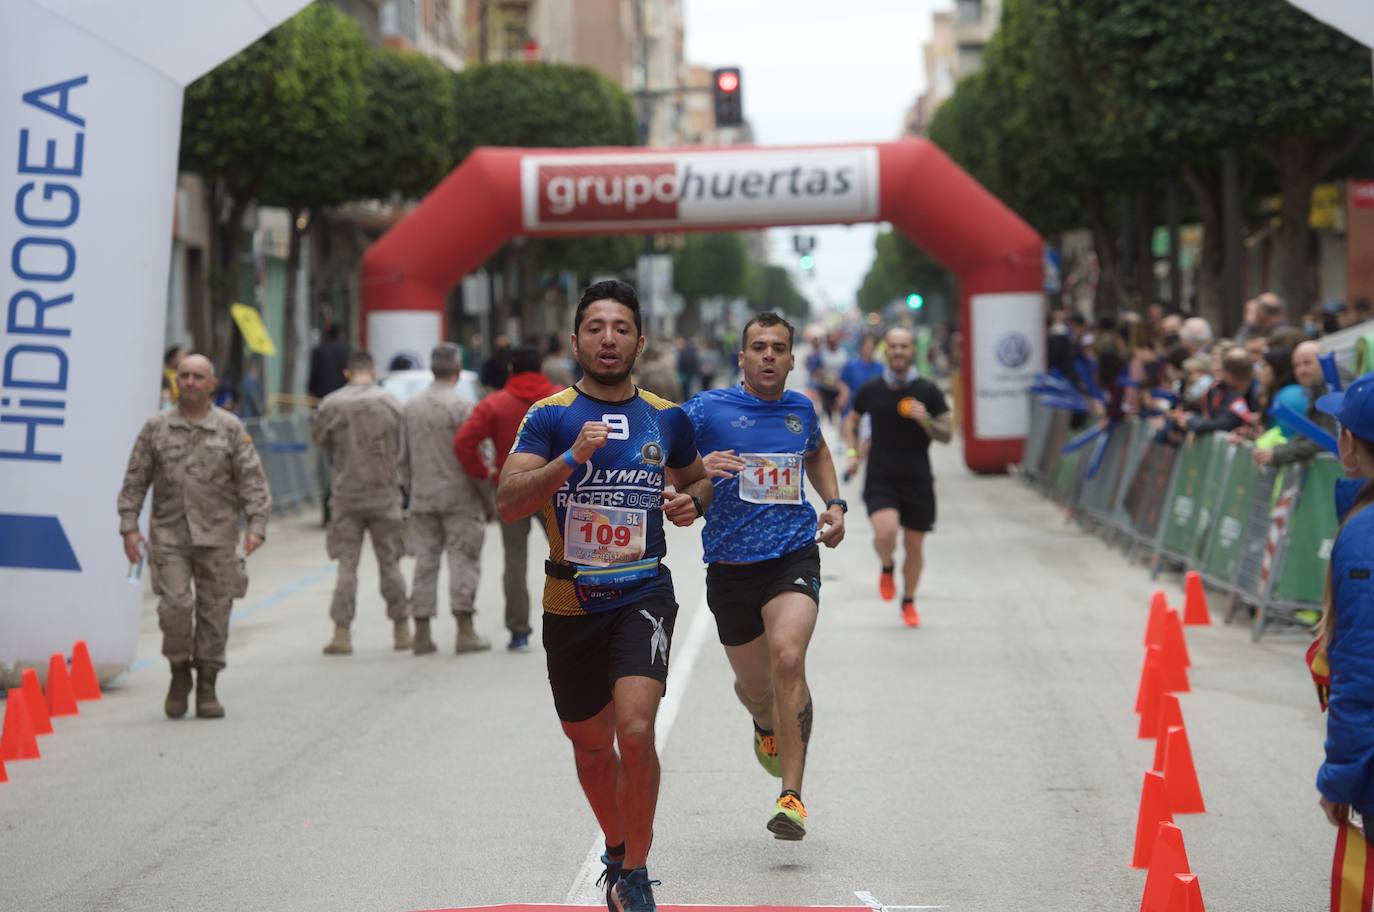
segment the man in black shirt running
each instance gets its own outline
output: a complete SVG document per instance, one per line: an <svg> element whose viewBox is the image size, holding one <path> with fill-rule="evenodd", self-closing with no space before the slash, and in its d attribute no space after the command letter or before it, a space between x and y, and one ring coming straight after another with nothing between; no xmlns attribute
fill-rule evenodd
<svg viewBox="0 0 1374 912"><path fill-rule="evenodd" d="M923 567L924 535L935 528L936 502L928 451L932 440L948 444L953 434L948 406L940 389L933 383L919 377L913 363L915 348L913 333L906 328L892 328L885 336L887 366L882 375L862 385L854 396L853 409L844 422L844 432L848 447L848 476L859 468L858 427L862 415L872 415L872 442L862 495L875 532L874 545L882 565L878 591L885 601L895 598L894 561L898 528L902 529L904 546L902 616L908 627L920 625L914 597Z"/></svg>

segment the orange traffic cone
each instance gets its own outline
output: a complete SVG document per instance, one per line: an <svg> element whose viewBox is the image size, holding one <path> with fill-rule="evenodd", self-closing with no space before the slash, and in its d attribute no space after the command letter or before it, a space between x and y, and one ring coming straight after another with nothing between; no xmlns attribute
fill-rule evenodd
<svg viewBox="0 0 1374 912"><path fill-rule="evenodd" d="M80 714L69 676L65 657L59 653L54 653L50 659L47 693L49 713L54 717Z"/></svg>
<svg viewBox="0 0 1374 912"><path fill-rule="evenodd" d="M43 735L52 734L54 730L47 709L44 695L36 671L30 667L22 672L22 694L27 703L30 720L36 735Z"/></svg>
<svg viewBox="0 0 1374 912"><path fill-rule="evenodd" d="M1137 736L1141 739L1154 738L1158 733L1158 725L1161 697L1166 692L1160 647L1151 647L1147 652L1138 699L1140 716Z"/></svg>
<svg viewBox="0 0 1374 912"><path fill-rule="evenodd" d="M1166 596L1163 590L1156 590L1152 596L1150 610L1144 642L1145 647L1153 645L1161 645L1160 634L1160 626L1165 612L1168 608Z"/></svg>
<svg viewBox="0 0 1374 912"><path fill-rule="evenodd" d="M4 765L3 757L0 757L0 784L8 781L7 773Z"/></svg>
<svg viewBox="0 0 1374 912"><path fill-rule="evenodd" d="M1182 659L1182 663L1185 668L1192 668L1191 661L1183 628L1182 620L1177 610L1170 610L1165 613L1163 624L1163 639L1166 652L1172 649L1177 651Z"/></svg>
<svg viewBox="0 0 1374 912"><path fill-rule="evenodd" d="M1147 687L1152 655L1157 669L1158 669L1163 656L1162 648L1158 646L1153 646L1147 648L1138 687L1134 710L1138 714L1144 712L1146 705Z"/></svg>
<svg viewBox="0 0 1374 912"><path fill-rule="evenodd" d="M1196 874L1176 874L1173 883L1167 908L1167 912L1205 912L1199 883Z"/></svg>
<svg viewBox="0 0 1374 912"><path fill-rule="evenodd" d="M7 760L39 759L41 755L28 711L26 699L21 692L11 689L8 693L3 729L0 733L0 758Z"/></svg>
<svg viewBox="0 0 1374 912"><path fill-rule="evenodd" d="M1156 737L1156 748L1152 767L1153 771L1164 772L1164 758L1168 728L1174 726L1184 726L1180 702L1175 694L1166 693L1161 696L1159 718L1159 724Z"/></svg>
<svg viewBox="0 0 1374 912"><path fill-rule="evenodd" d="M1163 682L1163 690L1169 692L1186 692L1190 690L1186 664L1186 649L1181 636L1181 625L1179 626L1180 636L1176 638L1167 633L1171 627L1179 624L1176 611L1170 609L1165 615L1165 619L1162 623L1163 632L1161 650L1161 678ZM1171 615L1175 620L1170 620Z"/></svg>
<svg viewBox="0 0 1374 912"><path fill-rule="evenodd" d="M1198 781L1185 728L1181 726L1172 726L1167 729L1163 771L1169 797L1169 805L1172 813L1205 813L1205 808Z"/></svg>
<svg viewBox="0 0 1374 912"><path fill-rule="evenodd" d="M1174 883L1178 874L1191 874L1183 841L1181 830L1171 822L1160 822L1150 861L1140 912L1168 912Z"/></svg>
<svg viewBox="0 0 1374 912"><path fill-rule="evenodd" d="M1166 784L1161 773L1150 771L1145 773L1139 809L1135 844L1131 866L1137 868L1144 868L1149 866L1160 822L1172 823L1173 819L1168 804Z"/></svg>
<svg viewBox="0 0 1374 912"><path fill-rule="evenodd" d="M1183 620L1186 625L1209 626L1211 622L1204 585L1200 574L1196 571L1191 571L1186 574L1185 581L1185 607Z"/></svg>
<svg viewBox="0 0 1374 912"><path fill-rule="evenodd" d="M75 696L78 701L100 700L102 695L99 682L85 640L79 640L74 644L71 667L71 679Z"/></svg>

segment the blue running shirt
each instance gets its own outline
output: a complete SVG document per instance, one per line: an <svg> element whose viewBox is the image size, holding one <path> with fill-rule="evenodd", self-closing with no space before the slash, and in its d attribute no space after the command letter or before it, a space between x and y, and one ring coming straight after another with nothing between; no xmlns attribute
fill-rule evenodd
<svg viewBox="0 0 1374 912"><path fill-rule="evenodd" d="M571 387L532 404L519 429L511 453L531 453L553 462L572 446L586 421L602 421L612 426L609 440L588 462L574 470L542 512L553 562L595 569L603 564L570 562L566 552L582 547L585 553L643 541L643 559L662 559L667 551L663 531L662 498L665 466L682 469L692 464L697 455L692 426L679 406L643 390L623 402L605 402ZM582 585L575 581L546 577L543 604L546 613L573 616L605 611L636 603L655 591L673 591L668 569L660 564L656 575L617 587ZM643 520L642 538L632 538L628 520ZM576 537L570 550L563 537L566 529ZM567 522L570 505L575 512L571 523Z"/></svg>
<svg viewBox="0 0 1374 912"><path fill-rule="evenodd" d="M703 532L704 557L707 563L722 561L746 563L772 559L814 544L817 515L805 498L804 459L820 446L820 426L811 400L799 393L788 389L778 401L761 400L738 385L733 388L708 390L696 395L682 407L695 428L697 448L704 454L724 450L763 456L731 479L713 479L714 494ZM772 497L800 502L763 502ZM789 496L794 483L796 497Z"/></svg>

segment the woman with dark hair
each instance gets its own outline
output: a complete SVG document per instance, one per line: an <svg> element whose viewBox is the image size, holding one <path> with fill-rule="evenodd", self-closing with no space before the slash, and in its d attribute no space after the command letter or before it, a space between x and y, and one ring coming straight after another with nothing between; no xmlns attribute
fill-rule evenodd
<svg viewBox="0 0 1374 912"><path fill-rule="evenodd" d="M1295 383L1291 362L1292 358L1291 350L1286 348L1274 348L1266 351L1255 363L1255 396L1258 408L1258 414L1265 428L1273 427L1275 420L1269 417L1269 411L1276 402L1281 390ZM1244 435L1252 439L1262 431L1257 425L1245 429L1251 432Z"/></svg>
<svg viewBox="0 0 1374 912"><path fill-rule="evenodd" d="M1119 336L1113 333L1107 333L1098 337L1094 344L1097 367L1097 384L1106 397L1102 407L1106 417L1113 421L1121 420L1135 403L1128 401L1128 394L1133 391L1129 374L1129 362L1125 345Z"/></svg>

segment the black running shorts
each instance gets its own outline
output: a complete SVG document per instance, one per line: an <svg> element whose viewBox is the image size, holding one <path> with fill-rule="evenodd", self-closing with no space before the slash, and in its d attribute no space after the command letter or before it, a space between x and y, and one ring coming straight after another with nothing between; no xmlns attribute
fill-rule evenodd
<svg viewBox="0 0 1374 912"><path fill-rule="evenodd" d="M900 526L908 530L924 533L933 531L936 519L936 498L932 479L909 479L898 481L867 477L863 493L863 497L869 516L881 509L898 509Z"/></svg>
<svg viewBox="0 0 1374 912"><path fill-rule="evenodd" d="M654 592L636 604L582 616L564 616L545 613L542 620L542 638L547 660L548 675L558 717L565 722L579 722L593 717L611 702L614 682L622 677L637 676L649 677L666 684L671 638L678 608L670 592Z"/></svg>
<svg viewBox="0 0 1374 912"><path fill-rule="evenodd" d="M745 564L712 563L707 568L707 601L716 621L720 642L726 646L745 645L765 632L762 611L763 605L783 592L796 592L806 595L818 605L821 584L819 550L815 544L773 559Z"/></svg>

